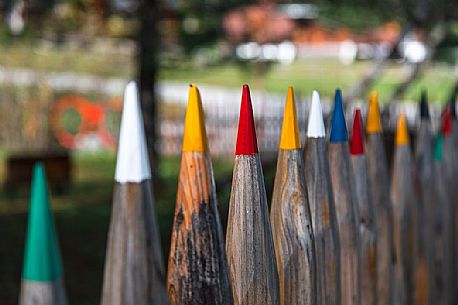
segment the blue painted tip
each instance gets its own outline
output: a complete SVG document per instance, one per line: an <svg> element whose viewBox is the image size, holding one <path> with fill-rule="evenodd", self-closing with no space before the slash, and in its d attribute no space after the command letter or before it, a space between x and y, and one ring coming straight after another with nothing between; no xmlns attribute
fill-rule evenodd
<svg viewBox="0 0 458 305"><path fill-rule="evenodd" d="M345 118L343 109L342 94L341 89L336 89L334 103L334 107L332 119L331 124L330 141L331 143L344 142L348 141L348 137Z"/></svg>

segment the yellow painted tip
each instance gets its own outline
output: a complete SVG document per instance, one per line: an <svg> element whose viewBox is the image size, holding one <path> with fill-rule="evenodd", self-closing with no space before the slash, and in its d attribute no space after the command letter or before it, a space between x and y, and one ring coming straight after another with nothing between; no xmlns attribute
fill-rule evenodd
<svg viewBox="0 0 458 305"><path fill-rule="evenodd" d="M404 113L401 113L398 118L396 131L395 140L396 145L404 145L409 144L409 135L407 126L406 117Z"/></svg>
<svg viewBox="0 0 458 305"><path fill-rule="evenodd" d="M280 149L289 150L300 149L301 147L299 136L299 132L297 120L295 101L293 88L289 86L288 90L285 106L280 144Z"/></svg>
<svg viewBox="0 0 458 305"><path fill-rule="evenodd" d="M193 84L191 84L189 89L188 104L185 119L183 140L182 149L183 152L204 152L208 150L208 147L206 134L205 121L203 109L199 91L197 87Z"/></svg>
<svg viewBox="0 0 458 305"><path fill-rule="evenodd" d="M370 134L371 133L377 133L382 132L382 128L380 116L380 112L378 103L377 99L377 93L376 91L372 91L370 97L368 112L367 117L366 128L366 132Z"/></svg>

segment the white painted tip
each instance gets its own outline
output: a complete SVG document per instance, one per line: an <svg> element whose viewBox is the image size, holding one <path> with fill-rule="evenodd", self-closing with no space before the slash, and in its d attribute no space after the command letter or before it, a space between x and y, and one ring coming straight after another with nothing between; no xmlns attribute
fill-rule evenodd
<svg viewBox="0 0 458 305"><path fill-rule="evenodd" d="M308 124L307 137L310 138L321 138L325 137L325 129L323 117L321 104L319 95L317 91L313 91L312 98L312 102L309 114Z"/></svg>
<svg viewBox="0 0 458 305"><path fill-rule="evenodd" d="M135 82L131 81L126 86L124 94L124 102L120 130L115 178L116 181L122 183L131 182L138 183L144 180L151 178L151 173L147 150L142 114L137 86Z"/></svg>

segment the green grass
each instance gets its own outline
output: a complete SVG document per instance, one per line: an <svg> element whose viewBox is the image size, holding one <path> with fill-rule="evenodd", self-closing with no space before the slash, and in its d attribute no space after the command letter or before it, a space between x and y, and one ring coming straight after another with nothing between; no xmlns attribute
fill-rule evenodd
<svg viewBox="0 0 458 305"><path fill-rule="evenodd" d="M78 73L86 73L106 77L117 77L130 78L134 73L135 63L132 57L111 52L106 53L93 51L84 49L53 48L37 47L32 45L20 43L10 45L0 44L0 52L2 55L0 58L0 65L7 67L26 68L44 71L71 72Z"/></svg>
<svg viewBox="0 0 458 305"><path fill-rule="evenodd" d="M238 88L244 83L250 83L253 89L264 89L268 91L285 94L287 86L294 86L297 93L310 95L312 90L317 90L324 96L333 96L335 88L340 87L345 91L358 82L371 68L371 62L357 62L351 65L345 65L335 60L318 60L297 61L291 65L286 66L275 64L270 67L265 74L255 73L255 69L229 64L218 66L198 68L192 68L191 63L184 63L170 67L164 67L160 72L160 78L166 80L192 82L199 84L206 84L226 86ZM417 100L421 88L427 88L432 101L444 101L454 84L454 73L452 67L439 64L435 64L426 71L425 75L412 84L405 96L404 100ZM372 87L367 90L374 89L378 90L381 102L388 99L396 86L407 76L406 69L402 65L390 64L386 68L382 76Z"/></svg>

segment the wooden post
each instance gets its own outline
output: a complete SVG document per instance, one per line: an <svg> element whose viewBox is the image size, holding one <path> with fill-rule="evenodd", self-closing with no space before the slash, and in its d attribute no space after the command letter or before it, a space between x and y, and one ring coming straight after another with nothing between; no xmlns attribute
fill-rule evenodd
<svg viewBox="0 0 458 305"><path fill-rule="evenodd" d="M436 199L434 193L434 174L433 143L426 92L422 92L420 104L420 124L417 133L415 152L415 166L419 187L417 191L420 195L419 216L419 223L418 227L419 237L419 264L417 269L416 292L416 303L423 305L435 305L435 298L433 289L434 285L434 252L433 243L434 237L433 216Z"/></svg>
<svg viewBox="0 0 458 305"><path fill-rule="evenodd" d="M343 110L341 89L336 89L334 110L332 118L329 151L329 162L333 193L335 201L337 220L340 239L341 282L341 305L356 305L360 304L360 270L359 266L360 256L358 233L356 227L356 221L359 217L357 214L357 205L355 189L355 183L350 158L346 125Z"/></svg>
<svg viewBox="0 0 458 305"><path fill-rule="evenodd" d="M376 299L377 262L376 253L376 235L374 218L375 218L372 200L372 196L369 183L367 158L364 152L364 140L361 113L360 109L356 109L353 123L352 136L350 142L350 148L352 167L354 173L357 204L359 218L357 220L357 228L359 233L360 245L360 276L361 286L360 293L361 305L376 305Z"/></svg>
<svg viewBox="0 0 458 305"><path fill-rule="evenodd" d="M434 151L435 167L435 182L438 201L435 209L437 217L436 222L436 227L438 231L435 240L438 245L440 250L436 249L436 255L439 254L440 258L436 260L437 275L436 278L440 279L438 287L438 293L442 304L451 304L453 291L453 276L452 272L453 264L452 260L453 250L453 201L457 202L454 194L451 190L455 189L455 171L454 169L456 160L455 156L456 152L454 146L452 134L452 120L450 107L446 107L443 114L442 127L436 138Z"/></svg>
<svg viewBox="0 0 458 305"><path fill-rule="evenodd" d="M410 141L405 114L401 113L398 119L395 140L395 146L392 177L391 188L391 197L393 205L394 243L396 256L394 292L393 295L395 304L414 304L415 279L417 275L416 270L418 263L418 198L414 189L412 152L409 145Z"/></svg>
<svg viewBox="0 0 458 305"><path fill-rule="evenodd" d="M311 218L304 177L303 159L299 135L293 89L289 87L284 114L279 153L277 160L277 169L275 179L270 216L272 227L278 273L279 277L280 305L316 305L315 253Z"/></svg>
<svg viewBox="0 0 458 305"><path fill-rule="evenodd" d="M230 276L233 292L233 300L235 305L279 305L279 288L271 227L269 221L266 194L260 158L258 152L256 136L249 89L247 85L243 85L243 90L237 139L236 152L226 238L226 249Z"/></svg>
<svg viewBox="0 0 458 305"><path fill-rule="evenodd" d="M199 91L195 85L191 85L189 91L188 105L186 113L178 188L168 268L167 287L170 304L175 305L197 304L220 305L232 305L232 293L229 280L226 256L223 243L222 229L217 204L217 199L212 166L208 149L204 115Z"/></svg>
<svg viewBox="0 0 458 305"><path fill-rule="evenodd" d="M168 304L165 286L165 275L162 256L160 237L158 229L151 188L151 173L149 164L142 117L136 84L132 82L127 85L125 92L115 178L114 194L111 221L109 230L102 298L102 305L163 305Z"/></svg>
<svg viewBox="0 0 458 305"><path fill-rule="evenodd" d="M67 305L67 299L63 279L63 271L56 232L52 212L49 205L48 196L48 189L45 171L43 164L38 163L34 166L33 173L27 232L26 238L23 270L19 301L19 305Z"/></svg>
<svg viewBox="0 0 458 305"><path fill-rule="evenodd" d="M312 102L309 114L306 146L304 152L304 159L305 179L311 213L314 238L315 244L316 272L316 291L317 305L341 305L340 280L340 249L338 229L333 195L332 192L325 133L325 129L320 100L318 93L314 91L312 97Z"/></svg>
<svg viewBox="0 0 458 305"><path fill-rule="evenodd" d="M453 276L452 281L453 285L452 286L453 291L452 296L452 301L457 304L458 300L458 241L456 240L458 237L458 190L454 187L449 187L449 191L452 198L453 213L452 246L453 247L452 264L453 264L452 271ZM451 136L453 140L452 141L453 150L455 154L458 152L458 122L456 112L456 99L458 92L458 85L456 85L451 95L449 103L452 120L452 132ZM458 164L454 161L454 174L458 179Z"/></svg>
<svg viewBox="0 0 458 305"><path fill-rule="evenodd" d="M391 203L388 171L383 139L382 129L380 119L380 113L376 93L372 91L370 99L366 125L367 156L368 160L369 178L374 206L377 243L377 305L392 305L393 273L394 252L393 239L393 220Z"/></svg>

